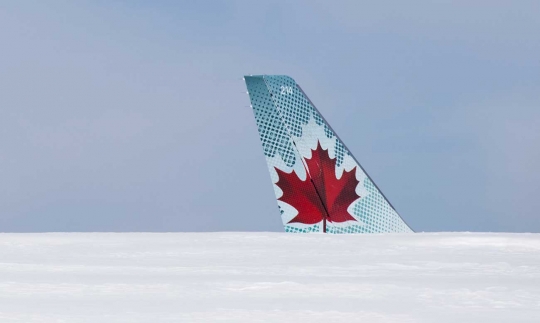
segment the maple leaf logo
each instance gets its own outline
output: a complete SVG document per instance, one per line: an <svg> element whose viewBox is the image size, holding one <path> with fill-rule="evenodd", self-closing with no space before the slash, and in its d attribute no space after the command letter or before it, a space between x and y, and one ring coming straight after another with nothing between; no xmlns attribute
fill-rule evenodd
<svg viewBox="0 0 540 323"><path fill-rule="evenodd" d="M295 208L299 212L289 223L296 223L313 224L321 222L324 219L331 222L358 221L347 212L347 208L356 200L360 197L355 190L359 182L355 177L356 167L349 171L343 171L341 178L338 179L335 174L336 164L336 159L331 159L327 150L323 150L319 141L315 150L312 150L312 155L311 159L305 159L306 165L310 173L303 182L295 172L287 173L275 168L279 178L276 184L283 192L282 196L278 200L288 204Z"/></svg>

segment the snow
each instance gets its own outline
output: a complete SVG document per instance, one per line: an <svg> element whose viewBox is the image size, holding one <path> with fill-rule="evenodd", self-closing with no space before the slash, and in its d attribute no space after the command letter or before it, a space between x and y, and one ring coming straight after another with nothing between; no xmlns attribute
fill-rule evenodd
<svg viewBox="0 0 540 323"><path fill-rule="evenodd" d="M263 233L44 233L40 234L0 234L0 322L371 322L540 322L540 234L437 233L370 235L342 235Z"/></svg>

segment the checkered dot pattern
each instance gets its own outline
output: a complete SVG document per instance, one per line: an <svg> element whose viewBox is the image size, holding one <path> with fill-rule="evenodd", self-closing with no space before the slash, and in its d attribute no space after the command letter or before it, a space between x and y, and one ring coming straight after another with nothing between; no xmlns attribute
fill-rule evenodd
<svg viewBox="0 0 540 323"><path fill-rule="evenodd" d="M364 186L369 193L368 195L358 201L354 206L353 212L356 217L364 224L363 228L365 233L394 232L411 232L411 230L396 213L379 191L377 189L370 179L366 177L364 181Z"/></svg>
<svg viewBox="0 0 540 323"><path fill-rule="evenodd" d="M342 142L338 139L336 137L335 149L335 153L337 161L336 162L336 166L340 167L342 163L344 158L344 155L348 155L351 156L349 152L344 146Z"/></svg>
<svg viewBox="0 0 540 323"><path fill-rule="evenodd" d="M270 94L263 79L254 77L247 77L245 78L248 89L248 92L257 124L260 137L262 143L265 156L270 157L274 157L278 153L286 164L286 165L292 167L296 161L291 139L286 130L275 107Z"/></svg>
<svg viewBox="0 0 540 323"><path fill-rule="evenodd" d="M295 227L296 226L285 225L285 232L294 233L301 233L320 232L320 230L321 230L319 225L315 225L303 228Z"/></svg>

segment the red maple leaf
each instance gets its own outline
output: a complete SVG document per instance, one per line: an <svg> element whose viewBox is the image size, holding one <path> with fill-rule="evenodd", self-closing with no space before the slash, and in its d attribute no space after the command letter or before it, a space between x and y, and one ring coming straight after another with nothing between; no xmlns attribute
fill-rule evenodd
<svg viewBox="0 0 540 323"><path fill-rule="evenodd" d="M335 222L356 221L346 210L353 202L359 198L355 190L359 182L355 177L356 167L349 171L343 171L341 178L338 179L335 174L336 164L336 159L331 159L327 150L323 150L319 142L316 149L312 151L312 155L311 159L305 159L306 165L309 171L306 180L302 181L295 172L287 173L275 168L279 178L276 184L284 193L278 200L288 204L295 208L299 213L289 223L296 223L313 224L321 222L325 217L327 221Z"/></svg>

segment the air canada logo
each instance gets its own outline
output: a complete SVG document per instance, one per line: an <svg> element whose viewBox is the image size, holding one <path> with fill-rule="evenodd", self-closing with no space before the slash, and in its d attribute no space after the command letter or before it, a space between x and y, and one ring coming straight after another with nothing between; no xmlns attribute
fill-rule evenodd
<svg viewBox="0 0 540 323"><path fill-rule="evenodd" d="M311 159L305 159L305 165L308 169L308 175L303 182L295 172L287 173L275 168L279 178L276 184L283 192L282 196L277 199L288 204L295 208L299 212L289 223L315 224L321 222L325 217L327 221L334 222L358 221L350 215L347 209L350 205L360 197L355 190L359 182L356 178L356 167L349 171L343 171L342 176L338 179L336 176L336 159L330 159L328 150L323 150L319 141L315 150L312 150L312 155Z"/></svg>

